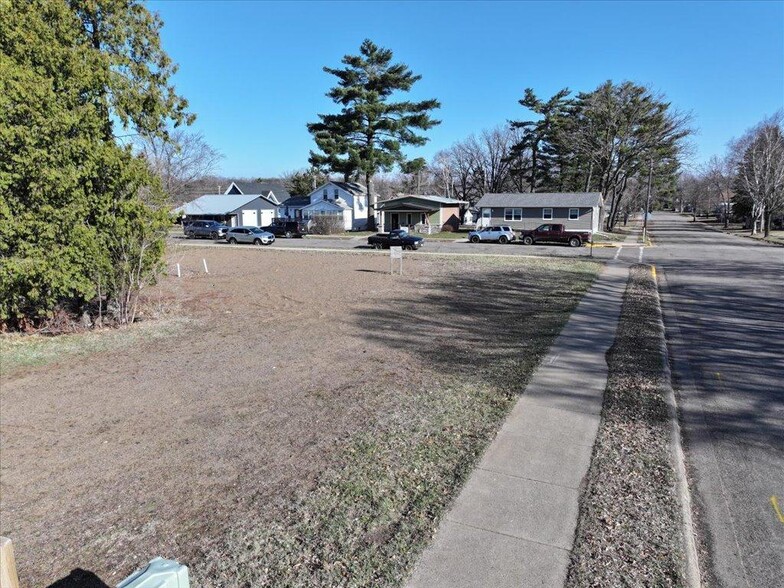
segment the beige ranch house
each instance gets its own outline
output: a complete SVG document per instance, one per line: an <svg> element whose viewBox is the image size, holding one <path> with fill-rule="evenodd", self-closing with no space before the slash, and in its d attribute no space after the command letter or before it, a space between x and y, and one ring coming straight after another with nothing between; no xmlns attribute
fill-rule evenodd
<svg viewBox="0 0 784 588"><path fill-rule="evenodd" d="M379 202L375 206L380 231L388 231L403 227L413 231L424 232L437 232L443 230L457 230L460 225L460 209L469 203L463 201L436 195L403 195L391 199Z"/></svg>
<svg viewBox="0 0 784 588"><path fill-rule="evenodd" d="M479 200L476 206L480 211L477 225L481 227L489 226L504 225L520 230L530 230L547 223L563 224L566 230L574 230L598 232L602 200L600 192L594 193L487 193Z"/></svg>

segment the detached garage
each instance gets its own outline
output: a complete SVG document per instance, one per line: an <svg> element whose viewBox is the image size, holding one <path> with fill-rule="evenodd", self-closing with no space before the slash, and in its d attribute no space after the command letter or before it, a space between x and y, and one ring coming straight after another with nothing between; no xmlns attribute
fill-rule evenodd
<svg viewBox="0 0 784 588"><path fill-rule="evenodd" d="M211 194L202 196L184 205L179 209L182 214L184 220L215 220L231 226L268 226L277 215L278 204L263 195L239 194Z"/></svg>

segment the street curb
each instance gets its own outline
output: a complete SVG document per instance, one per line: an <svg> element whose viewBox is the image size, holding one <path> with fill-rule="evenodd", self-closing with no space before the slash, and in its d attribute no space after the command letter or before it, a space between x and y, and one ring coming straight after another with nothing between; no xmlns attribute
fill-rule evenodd
<svg viewBox="0 0 784 588"><path fill-rule="evenodd" d="M651 270L656 287L657 319L660 335L660 350L664 383L664 395L670 421L670 442L672 450L673 465L676 473L676 488L681 509L682 521L682 533L684 541L686 585L690 588L701 588L701 577L698 552L695 539L696 533L695 527L692 517L692 499L688 484L684 453L681 441L681 430L677 410L677 403L672 383L672 373L669 361L669 353L666 340L666 330L663 319L663 314L659 287L666 287L666 280L663 286L657 276L655 265L651 264Z"/></svg>
<svg viewBox="0 0 784 588"><path fill-rule="evenodd" d="M273 245L257 246L246 244L234 244L222 243L218 246L212 243L189 242L176 244L184 247L214 249L239 249L257 251L310 252L335 253L343 254L389 256L389 250L378 250L366 248L354 249L348 249L308 247L282 247ZM569 260L579 260L592 261L604 264L607 260L593 258L589 255L574 256L570 255L535 255L488 253L446 252L439 252L418 250L409 254L417 256L464 257L482 257L520 259ZM582 247L577 250L583 250L588 248Z"/></svg>

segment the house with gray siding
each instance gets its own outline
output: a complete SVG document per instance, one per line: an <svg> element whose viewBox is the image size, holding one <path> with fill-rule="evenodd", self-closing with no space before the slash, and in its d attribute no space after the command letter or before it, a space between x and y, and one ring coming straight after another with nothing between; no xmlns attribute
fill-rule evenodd
<svg viewBox="0 0 784 588"><path fill-rule="evenodd" d="M519 230L532 230L543 224L552 223L564 224L566 230L575 230L596 232L599 230L600 208L602 204L601 194L597 192L583 193L485 193L476 205L479 210L478 226L506 225Z"/></svg>
<svg viewBox="0 0 784 588"><path fill-rule="evenodd" d="M226 193L204 195L181 206L178 210L182 217L183 221L196 220L215 220L231 226L243 225L248 226L265 226L270 224L277 215L279 203L264 195L258 194L246 194Z"/></svg>

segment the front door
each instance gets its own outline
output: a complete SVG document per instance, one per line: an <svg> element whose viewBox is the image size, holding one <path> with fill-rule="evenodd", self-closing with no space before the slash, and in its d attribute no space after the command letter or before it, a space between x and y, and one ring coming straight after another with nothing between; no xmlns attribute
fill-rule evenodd
<svg viewBox="0 0 784 588"><path fill-rule="evenodd" d="M400 227L399 222L399 214L397 213L390 213L390 230L394 230L399 228Z"/></svg>

